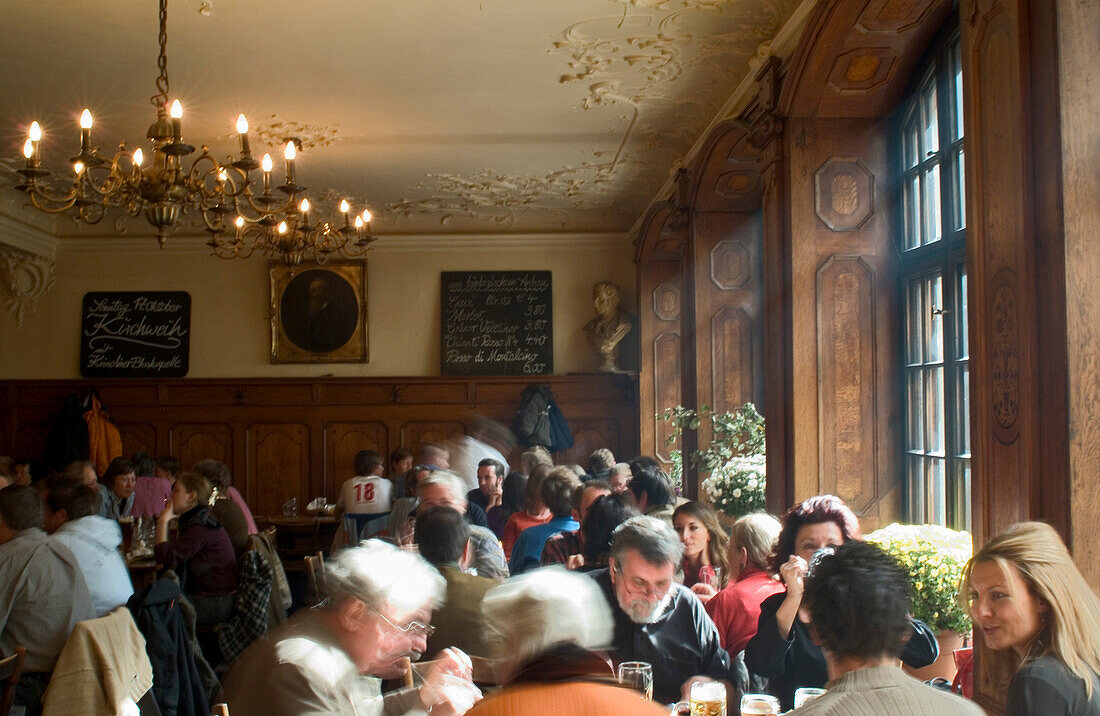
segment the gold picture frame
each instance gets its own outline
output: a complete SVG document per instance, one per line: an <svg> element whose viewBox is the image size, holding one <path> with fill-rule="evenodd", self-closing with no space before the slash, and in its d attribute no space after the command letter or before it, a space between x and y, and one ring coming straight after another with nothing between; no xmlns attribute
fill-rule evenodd
<svg viewBox="0 0 1100 716"><path fill-rule="evenodd" d="M290 267L272 261L269 268L270 276L271 363L342 363L369 362L366 261L340 263L308 264Z"/></svg>

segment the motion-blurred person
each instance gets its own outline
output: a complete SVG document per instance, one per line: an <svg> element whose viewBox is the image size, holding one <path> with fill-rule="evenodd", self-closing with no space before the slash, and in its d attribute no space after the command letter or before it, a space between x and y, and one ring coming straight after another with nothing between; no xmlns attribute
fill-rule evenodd
<svg viewBox="0 0 1100 716"><path fill-rule="evenodd" d="M656 716L667 713L667 709L643 699L639 693L616 685L611 667L598 651L606 648L611 639L613 620L607 603L592 580L554 568L531 572L494 588L486 597L484 604L493 650L502 665L503 688L489 696L470 711L470 716L509 716L513 714L569 716L606 716L610 714L635 714Z"/></svg>
<svg viewBox="0 0 1100 716"><path fill-rule="evenodd" d="M535 467L528 477L524 498L524 509L513 514L506 523L501 541L506 557L510 560L514 544L524 530L530 527L544 524L550 521L553 515L542 500L541 491L541 486L552 467L541 464Z"/></svg>
<svg viewBox="0 0 1100 716"><path fill-rule="evenodd" d="M520 470L530 478L533 470L540 465L553 466L553 460L551 455L545 447L535 445L523 452L520 457Z"/></svg>
<svg viewBox="0 0 1100 716"><path fill-rule="evenodd" d="M683 585L689 589L700 583L707 583L720 589L725 586L729 578L728 550L728 536L720 524L713 508L699 501L688 501L677 507L673 514L673 526L684 547L684 555L682 563Z"/></svg>
<svg viewBox="0 0 1100 716"><path fill-rule="evenodd" d="M572 515L574 493L581 485L579 478L567 467L559 466L552 469L541 483L540 494L543 503L551 514L551 519L543 524L527 528L520 534L513 547L509 567L511 575L517 575L539 566L542 553L547 539L562 532L572 532L579 528L579 524Z"/></svg>
<svg viewBox="0 0 1100 716"><path fill-rule="evenodd" d="M767 597L784 591L784 586L767 572L766 563L781 529L780 522L768 514L756 513L741 517L734 523L729 543L728 556L730 579L728 586L717 592L710 585L700 584L693 587L717 627L724 648L731 654L741 653L756 632L761 604Z"/></svg>
<svg viewBox="0 0 1100 716"><path fill-rule="evenodd" d="M572 515L578 526L577 530L561 532L548 538L543 548L540 560L541 566L562 565L569 568L577 565L577 558L583 554L584 541L581 527L592 503L602 496L611 494L609 484L603 480L590 480L575 488L572 503Z"/></svg>
<svg viewBox="0 0 1100 716"><path fill-rule="evenodd" d="M299 612L289 623L255 642L234 664L224 680L224 697L233 716L300 716L304 714L336 714L344 716L375 716L420 711L446 715L464 713L480 694L470 681L471 665L468 657L458 650L445 650L428 671L421 686L381 695L381 678L400 678L404 673L403 658L425 652L433 608L443 599L444 579L420 557L374 539L337 553L325 565L327 599L320 607Z"/></svg>
<svg viewBox="0 0 1100 716"><path fill-rule="evenodd" d="M642 516L625 521L615 532L612 541L609 569L590 573L602 590L612 611L615 625L612 647L615 661L645 661L653 666L653 699L662 703L679 701L693 681L714 679L729 682L729 700L734 703L739 696L732 689L743 689L748 676L739 660L735 666L721 645L716 628L701 604L689 590L673 580L682 557L683 547L673 531L660 519Z"/></svg>
<svg viewBox="0 0 1100 716"><path fill-rule="evenodd" d="M131 463L134 467L135 473L134 499L131 514L134 518L142 518L155 517L164 509L170 499L172 487L172 481L165 477L156 476L156 463L147 452L137 452L131 458Z"/></svg>
<svg viewBox="0 0 1100 716"><path fill-rule="evenodd" d="M485 638L485 630L482 615L482 601L487 591L498 583L494 580L465 573L472 561L473 551L470 539L470 527L461 513L451 507L432 506L418 510L415 535L419 554L440 572L446 581L445 601L433 613L432 624L436 632L429 637L425 657L431 659L448 646L457 647L468 654L485 657L489 656Z"/></svg>
<svg viewBox="0 0 1100 716"><path fill-rule="evenodd" d="M610 469L608 479L612 492L617 494L628 490L628 486L632 476L630 466L626 463L617 463Z"/></svg>
<svg viewBox="0 0 1100 716"><path fill-rule="evenodd" d="M968 599L976 633L985 648L982 653L1001 689L1007 685L1006 716L1095 716L1100 713L1100 600L1084 579L1057 532L1048 524L1033 522L1016 523L985 544L965 567L960 593Z"/></svg>
<svg viewBox="0 0 1100 716"><path fill-rule="evenodd" d="M440 470L431 473L420 481L418 485L419 506L417 510L434 506L448 506L466 515L466 505L464 484L459 478L448 471ZM488 528L471 524L470 529L473 552L472 566L480 576L496 579L508 578L509 573L502 549L496 537Z"/></svg>
<svg viewBox="0 0 1100 716"><path fill-rule="evenodd" d="M134 592L130 576L120 551L122 533L118 522L99 516L97 510L99 497L97 491L62 475L52 475L46 479L43 509L43 523L51 542L63 545L75 556L92 599L97 618L125 604Z"/></svg>
<svg viewBox="0 0 1100 716"><path fill-rule="evenodd" d="M29 459L25 458L15 459L13 466L13 484L20 485L31 485L35 480L35 473L36 475L35 464Z"/></svg>
<svg viewBox="0 0 1100 716"><path fill-rule="evenodd" d="M23 673L16 687L15 704L25 707L27 716L35 716L41 712L41 700L58 657L76 622L96 617L94 605L76 558L67 547L49 539L43 529L43 508L37 491L29 486L11 485L0 490L0 654L11 655L18 644L26 648Z"/></svg>
<svg viewBox="0 0 1100 716"><path fill-rule="evenodd" d="M786 590L766 599L762 604L756 633L745 647L745 662L751 672L769 680L769 692L777 697L785 711L793 707L794 693L798 687L822 688L828 679L825 657L809 633L809 623L802 618L803 582L809 562L819 550L862 539L859 523L851 509L835 496L822 495L810 498L788 510L773 553L769 561L769 570L781 577ZM901 657L908 666L919 668L931 664L938 657L938 646L931 628L919 621L910 618L911 633Z"/></svg>
<svg viewBox="0 0 1100 716"><path fill-rule="evenodd" d="M99 515L111 519L118 520L124 517L130 517L134 500L134 492L136 481L135 470L131 462L123 458L114 458L103 475L99 485L100 499Z"/></svg>
<svg viewBox="0 0 1100 716"><path fill-rule="evenodd" d="M505 455L515 447L515 439L510 430L502 424L479 415L472 414L465 417L467 434L452 440L449 446L449 465L448 469L466 482L470 490L478 489L478 468L486 460L493 460L500 464L497 474L502 480L509 470ZM482 509L489 509L486 505L478 503Z"/></svg>
<svg viewBox="0 0 1100 716"><path fill-rule="evenodd" d="M61 474L70 479L80 482L86 486L94 489L98 492L99 486L99 482L95 467L91 462L81 461L74 461L65 466Z"/></svg>
<svg viewBox="0 0 1100 716"><path fill-rule="evenodd" d="M811 618L811 632L823 651L829 676L825 694L792 713L806 716L842 714L848 716L907 715L980 716L984 710L964 698L924 684L903 672L899 666L899 657L911 631L909 624L909 575L893 558L874 545L858 541L850 541L817 558L805 579L803 604Z"/></svg>
<svg viewBox="0 0 1100 716"><path fill-rule="evenodd" d="M395 488L399 487L398 482L404 479L404 475L413 467L413 453L405 447L399 447L391 451L389 458L389 477L395 484Z"/></svg>
<svg viewBox="0 0 1100 716"><path fill-rule="evenodd" d="M428 466L435 469L444 470L449 469L449 460L450 454L448 449L441 445L435 443L425 442L420 445L417 454L415 461L415 465L420 466Z"/></svg>

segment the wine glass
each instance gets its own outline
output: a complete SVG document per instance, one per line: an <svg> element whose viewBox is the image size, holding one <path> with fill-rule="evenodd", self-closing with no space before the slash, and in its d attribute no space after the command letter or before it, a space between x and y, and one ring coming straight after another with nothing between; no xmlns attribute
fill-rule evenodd
<svg viewBox="0 0 1100 716"><path fill-rule="evenodd" d="M651 664L646 662L633 661L631 662L622 662L618 668L618 681L622 684L638 690L648 700L652 700L653 676Z"/></svg>

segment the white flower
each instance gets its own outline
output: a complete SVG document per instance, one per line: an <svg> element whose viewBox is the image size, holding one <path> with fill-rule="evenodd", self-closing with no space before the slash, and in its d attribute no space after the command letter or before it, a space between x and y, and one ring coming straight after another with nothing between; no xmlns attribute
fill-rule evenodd
<svg viewBox="0 0 1100 716"><path fill-rule="evenodd" d="M732 492L732 496L736 499L741 497L742 490L739 488L734 488Z"/></svg>
<svg viewBox="0 0 1100 716"><path fill-rule="evenodd" d="M757 480L753 478L750 478L747 483L747 486L751 489L755 489L757 486Z"/></svg>

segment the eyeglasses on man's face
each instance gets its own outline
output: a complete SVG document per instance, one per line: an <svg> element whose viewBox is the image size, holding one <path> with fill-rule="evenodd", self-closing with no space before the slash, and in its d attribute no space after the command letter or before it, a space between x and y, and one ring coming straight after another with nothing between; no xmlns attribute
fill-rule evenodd
<svg viewBox="0 0 1100 716"><path fill-rule="evenodd" d="M628 575L613 562L611 566L620 578L620 582L628 594L659 599L663 598L671 588L671 579L667 581L663 580L655 584L647 581L635 575Z"/></svg>
<svg viewBox="0 0 1100 716"><path fill-rule="evenodd" d="M435 633L436 629L434 626L414 620L403 626L394 623L384 615L381 611L368 605L368 608L392 628L403 634L413 637L418 637L429 638Z"/></svg>

